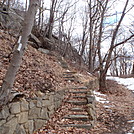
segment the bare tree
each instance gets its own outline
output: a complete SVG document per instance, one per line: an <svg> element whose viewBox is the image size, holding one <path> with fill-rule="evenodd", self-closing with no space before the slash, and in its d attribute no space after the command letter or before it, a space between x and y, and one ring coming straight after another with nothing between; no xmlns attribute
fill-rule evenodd
<svg viewBox="0 0 134 134"><path fill-rule="evenodd" d="M11 62L8 69L6 74L1 88L0 89L0 104L1 106L8 103L10 101L11 97L11 92L14 82L16 73L18 70L20 66L24 52L25 49L27 45L27 42L33 26L34 18L36 11L39 5L39 1L37 0L30 0L30 3L28 11L26 14L24 22L24 25L23 29L22 36L20 36L18 43L18 45L15 50L13 54L13 56L11 60Z"/></svg>
<svg viewBox="0 0 134 134"><path fill-rule="evenodd" d="M115 43L116 38L118 34L118 32L124 17L126 13L127 8L129 0L126 1L122 14L119 21L116 26L113 32L111 41L110 46L110 47L107 53L102 60L101 49L101 43L103 31L102 31L104 20L105 15L104 17L104 15L107 7L108 1L109 0L106 0L106 1L105 5L101 5L103 4L98 0L102 9L101 18L100 29L98 43L98 50L99 64L100 74L99 78L100 90L105 92L106 90L106 75L109 68L111 64L111 59L113 51L116 47L121 45L125 43L133 37L134 37L134 34L133 34L127 38L122 41L118 43Z"/></svg>

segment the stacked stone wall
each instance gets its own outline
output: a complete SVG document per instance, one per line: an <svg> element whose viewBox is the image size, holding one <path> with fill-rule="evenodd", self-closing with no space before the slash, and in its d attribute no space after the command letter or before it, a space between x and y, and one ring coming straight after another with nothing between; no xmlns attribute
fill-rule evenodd
<svg viewBox="0 0 134 134"><path fill-rule="evenodd" d="M61 104L63 99L64 99L64 95L65 91L63 90L61 91L48 93L42 97L37 97L33 99L21 99L20 101L14 102L11 103L5 106L4 106L0 112L0 134L31 134L38 129L44 126L53 113L59 108Z"/></svg>

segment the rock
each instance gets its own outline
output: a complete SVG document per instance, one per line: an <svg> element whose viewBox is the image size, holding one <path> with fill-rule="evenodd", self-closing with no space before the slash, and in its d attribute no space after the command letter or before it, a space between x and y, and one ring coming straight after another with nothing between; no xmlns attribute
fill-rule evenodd
<svg viewBox="0 0 134 134"><path fill-rule="evenodd" d="M42 127L46 124L46 122L48 121L39 119L35 121L35 130L36 130Z"/></svg>
<svg viewBox="0 0 134 134"><path fill-rule="evenodd" d="M51 52L47 49L39 48L38 50L45 54L49 54Z"/></svg>
<svg viewBox="0 0 134 134"><path fill-rule="evenodd" d="M16 103L11 103L10 108L11 115L12 114L16 114L20 113L21 109L20 111L20 102L14 102Z"/></svg>
<svg viewBox="0 0 134 134"><path fill-rule="evenodd" d="M9 116L9 110L7 106L5 106L0 112L0 120L5 119Z"/></svg>
<svg viewBox="0 0 134 134"><path fill-rule="evenodd" d="M64 124L66 125L62 125L62 127L75 127L80 128L91 129L92 125L90 124Z"/></svg>
<svg viewBox="0 0 134 134"><path fill-rule="evenodd" d="M43 108L41 109L40 118L43 119L48 120L49 119L48 112L47 108Z"/></svg>
<svg viewBox="0 0 134 134"><path fill-rule="evenodd" d="M89 103L93 103L95 101L95 97L90 95L91 96L87 96L87 102Z"/></svg>
<svg viewBox="0 0 134 134"><path fill-rule="evenodd" d="M56 110L60 107L61 103L61 101L56 101L55 104L55 110Z"/></svg>
<svg viewBox="0 0 134 134"><path fill-rule="evenodd" d="M1 127L0 128L0 134L11 134L9 133L10 129L9 126L3 126Z"/></svg>
<svg viewBox="0 0 134 134"><path fill-rule="evenodd" d="M92 108L88 108L87 110L88 114L90 120L96 120L95 112Z"/></svg>
<svg viewBox="0 0 134 134"><path fill-rule="evenodd" d="M3 127L4 129L4 126L7 130L3 130L8 132L6 133L2 133L5 134L14 134L14 132L18 123L17 120L17 118L15 117L13 118L6 123ZM7 128L8 128L9 129L7 129Z"/></svg>
<svg viewBox="0 0 134 134"><path fill-rule="evenodd" d="M6 124L6 120L0 120L0 126L2 126L5 122Z"/></svg>
<svg viewBox="0 0 134 134"><path fill-rule="evenodd" d="M29 119L35 119L40 118L40 113L41 109L39 108L33 107L35 108L30 109L29 112Z"/></svg>
<svg viewBox="0 0 134 134"><path fill-rule="evenodd" d="M70 115L63 117L66 119L76 120L80 121L78 120L83 121L89 121L89 117L86 115Z"/></svg>
<svg viewBox="0 0 134 134"><path fill-rule="evenodd" d="M36 107L36 103L35 105L36 101L37 100L34 100L30 101L29 105L30 109L34 107Z"/></svg>
<svg viewBox="0 0 134 134"><path fill-rule="evenodd" d="M21 106L21 110L22 112L27 111L28 111L29 107L29 103L26 101L22 101L20 105Z"/></svg>
<svg viewBox="0 0 134 134"><path fill-rule="evenodd" d="M33 134L34 128L34 121L33 120L29 120L28 123L28 128L29 134Z"/></svg>
<svg viewBox="0 0 134 134"><path fill-rule="evenodd" d="M6 13L3 12L1 8L0 15L0 22L2 23L3 27L5 27L10 30L9 32L14 35L18 36L18 33L19 35L21 28L22 30L22 26L23 18L16 13L13 9L8 9L10 10Z"/></svg>
<svg viewBox="0 0 134 134"><path fill-rule="evenodd" d="M54 105L52 105L48 107L48 109L49 111L54 110Z"/></svg>
<svg viewBox="0 0 134 134"><path fill-rule="evenodd" d="M7 122L8 121L15 117L17 115L13 114L9 114L11 115L7 118Z"/></svg>
<svg viewBox="0 0 134 134"><path fill-rule="evenodd" d="M15 134L26 134L25 130L23 126L24 125L17 125L16 129Z"/></svg>
<svg viewBox="0 0 134 134"><path fill-rule="evenodd" d="M43 100L42 102L42 106L45 107L49 106L53 103L49 100Z"/></svg>
<svg viewBox="0 0 134 134"><path fill-rule="evenodd" d="M54 95L50 95L49 98L49 99L52 103L54 99Z"/></svg>
<svg viewBox="0 0 134 134"><path fill-rule="evenodd" d="M23 124L21 123L26 123L28 120L28 112L21 112L18 116L18 123ZM17 116L17 115L16 114L16 116Z"/></svg>
<svg viewBox="0 0 134 134"><path fill-rule="evenodd" d="M41 108L42 106L42 99L39 99L38 97L37 103L37 107Z"/></svg>

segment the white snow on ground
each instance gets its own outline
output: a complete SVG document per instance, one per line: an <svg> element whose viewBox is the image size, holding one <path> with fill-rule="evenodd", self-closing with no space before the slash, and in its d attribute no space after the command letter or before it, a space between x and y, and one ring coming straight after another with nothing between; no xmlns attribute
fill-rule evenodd
<svg viewBox="0 0 134 134"><path fill-rule="evenodd" d="M134 93L134 78L119 78L119 77L113 77L111 76L110 77L108 76L107 79L114 80L117 81L119 84L122 84L125 85L129 90L132 90L133 93ZM134 131L134 125L130 131L130 132L128 132L127 134L133 134ZM134 120L131 120L127 122L132 123L134 122ZM132 131L132 132L131 132Z"/></svg>
<svg viewBox="0 0 134 134"><path fill-rule="evenodd" d="M93 92L95 96L96 101L100 102L101 103L109 103L109 101L108 101L104 98L103 97L107 95L103 94L99 93L101 92L94 91Z"/></svg>
<svg viewBox="0 0 134 134"><path fill-rule="evenodd" d="M122 84L125 85L130 91L131 89L134 94L134 78L122 78L109 76L108 75L107 79L114 80L118 82L120 84ZM94 93L96 101L100 102L101 103L105 103L103 104L109 103L109 101L102 97L107 96L105 94L101 94L100 92L95 91L92 93ZM134 134L133 131L134 133L134 125L131 130L127 133L125 134ZM106 106L108 105L104 105L105 108L110 108L111 106L110 105ZM134 123L134 120L129 120L131 121L127 121L130 123Z"/></svg>
<svg viewBox="0 0 134 134"><path fill-rule="evenodd" d="M134 78L124 78L114 77L110 76L110 78L108 75L107 79L114 80L118 82L120 84L121 84L125 85L128 89L132 90L133 93L134 91Z"/></svg>
<svg viewBox="0 0 134 134"><path fill-rule="evenodd" d="M103 96L107 96L104 94L99 93L101 92L94 91L92 92L96 95Z"/></svg>

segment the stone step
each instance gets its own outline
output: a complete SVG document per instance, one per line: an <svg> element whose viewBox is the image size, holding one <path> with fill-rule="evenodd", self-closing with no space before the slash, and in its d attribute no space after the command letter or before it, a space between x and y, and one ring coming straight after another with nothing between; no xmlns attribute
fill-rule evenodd
<svg viewBox="0 0 134 134"><path fill-rule="evenodd" d="M73 87L70 89L87 89L87 87Z"/></svg>
<svg viewBox="0 0 134 134"><path fill-rule="evenodd" d="M63 76L63 78L76 78L73 76Z"/></svg>
<svg viewBox="0 0 134 134"><path fill-rule="evenodd" d="M75 79L73 78L66 78L63 80L68 81L75 81Z"/></svg>
<svg viewBox="0 0 134 134"><path fill-rule="evenodd" d="M86 115L81 115L77 114L79 115L68 115L63 117L64 119L68 119L80 121L89 121L89 117Z"/></svg>
<svg viewBox="0 0 134 134"><path fill-rule="evenodd" d="M62 125L62 127L75 127L80 128L91 129L92 125L90 124L64 124L66 125Z"/></svg>
<svg viewBox="0 0 134 134"><path fill-rule="evenodd" d="M87 101L76 101L70 100L65 102L70 103L76 105L86 105L87 103Z"/></svg>
<svg viewBox="0 0 134 134"><path fill-rule="evenodd" d="M86 94L88 92L86 91L69 91L69 93L77 94L82 93Z"/></svg>
<svg viewBox="0 0 134 134"><path fill-rule="evenodd" d="M76 74L78 72L69 71L67 72L63 72L63 74Z"/></svg>
<svg viewBox="0 0 134 134"><path fill-rule="evenodd" d="M73 108L69 110L72 111L77 112L81 112L86 111L82 108L76 107Z"/></svg>
<svg viewBox="0 0 134 134"><path fill-rule="evenodd" d="M85 96L73 96L73 98L75 98L86 99L87 101L87 97Z"/></svg>

